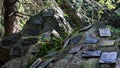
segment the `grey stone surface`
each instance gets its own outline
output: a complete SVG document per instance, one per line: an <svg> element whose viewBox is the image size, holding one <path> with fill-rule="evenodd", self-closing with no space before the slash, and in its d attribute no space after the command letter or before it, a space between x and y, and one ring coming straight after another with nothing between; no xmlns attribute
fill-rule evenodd
<svg viewBox="0 0 120 68"><path fill-rule="evenodd" d="M81 57L75 56L73 58L69 60L69 64L66 65L66 68L82 68L83 64L84 64L83 59L79 58Z"/></svg>
<svg viewBox="0 0 120 68"><path fill-rule="evenodd" d="M117 56L117 52L103 52L101 55L99 62L100 63L109 63L107 64L112 63L116 63Z"/></svg>
<svg viewBox="0 0 120 68"><path fill-rule="evenodd" d="M82 47L83 46L77 46L73 48L68 52L71 53L75 53L79 52Z"/></svg>
<svg viewBox="0 0 120 68"><path fill-rule="evenodd" d="M58 61L57 61L53 67L54 68L65 68L66 64L67 66L68 60L66 59L62 59Z"/></svg>
<svg viewBox="0 0 120 68"><path fill-rule="evenodd" d="M11 48L10 54L11 56L20 57L22 53L22 49L21 46L13 46L15 47Z"/></svg>
<svg viewBox="0 0 120 68"><path fill-rule="evenodd" d="M65 56L65 60L66 59L70 60L74 55L73 54L69 54Z"/></svg>
<svg viewBox="0 0 120 68"><path fill-rule="evenodd" d="M83 67L84 68L99 68L97 67L96 66L98 62L98 58L90 58L92 59L88 59L88 60L84 62Z"/></svg>
<svg viewBox="0 0 120 68"><path fill-rule="evenodd" d="M19 58L15 58L17 59L14 59L8 62L1 67L2 68L21 68L21 59Z"/></svg>
<svg viewBox="0 0 120 68"><path fill-rule="evenodd" d="M35 55L36 54L40 52L40 45L33 45L35 46L31 46L30 50L29 48L31 54Z"/></svg>

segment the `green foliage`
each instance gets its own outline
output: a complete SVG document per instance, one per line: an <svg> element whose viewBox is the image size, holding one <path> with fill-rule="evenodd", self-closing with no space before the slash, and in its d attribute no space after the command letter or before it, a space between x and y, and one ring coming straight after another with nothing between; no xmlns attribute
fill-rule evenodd
<svg viewBox="0 0 120 68"><path fill-rule="evenodd" d="M41 45L40 53L38 53L37 57L41 57L45 55L46 54L56 51L60 50L61 49L62 41L64 41L60 38L57 38L51 37L50 41L45 41L47 42L41 41L40 40L39 45Z"/></svg>
<svg viewBox="0 0 120 68"><path fill-rule="evenodd" d="M115 9L115 4L113 2L116 0L99 0L99 3L105 6L110 9Z"/></svg>

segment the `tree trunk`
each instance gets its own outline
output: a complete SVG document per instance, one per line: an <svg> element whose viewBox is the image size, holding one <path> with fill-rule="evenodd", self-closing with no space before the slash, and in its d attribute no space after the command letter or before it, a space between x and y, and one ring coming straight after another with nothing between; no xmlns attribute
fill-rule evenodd
<svg viewBox="0 0 120 68"><path fill-rule="evenodd" d="M16 2L18 0L4 0L4 21L5 35L3 36L7 36L12 34L16 32L17 32L18 28L18 25L16 15L16 9L17 11Z"/></svg>
<svg viewBox="0 0 120 68"><path fill-rule="evenodd" d="M74 5L68 0L62 0L60 4L58 0L56 0L56 1L64 12L67 14L68 14L68 15L70 18L72 22L74 22L76 26L83 26L84 23L80 14L81 13L78 13L74 7Z"/></svg>

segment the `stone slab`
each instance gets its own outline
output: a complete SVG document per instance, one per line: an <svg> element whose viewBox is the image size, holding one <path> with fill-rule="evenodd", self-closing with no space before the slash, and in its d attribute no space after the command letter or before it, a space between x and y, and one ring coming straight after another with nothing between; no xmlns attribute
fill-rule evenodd
<svg viewBox="0 0 120 68"><path fill-rule="evenodd" d="M66 48L70 41L70 39L66 40L66 41L63 46L63 48Z"/></svg>
<svg viewBox="0 0 120 68"><path fill-rule="evenodd" d="M97 44L100 46L113 46L115 42L115 40L99 40L101 41Z"/></svg>
<svg viewBox="0 0 120 68"><path fill-rule="evenodd" d="M111 34L110 29L107 28L103 29L99 28L99 30L100 36L104 37L105 36L111 36Z"/></svg>
<svg viewBox="0 0 120 68"><path fill-rule="evenodd" d="M83 57L99 57L101 55L101 51L83 51L82 54Z"/></svg>
<svg viewBox="0 0 120 68"><path fill-rule="evenodd" d="M119 53L115 52L102 52L99 62L100 63L105 63L109 64L116 63L117 55Z"/></svg>
<svg viewBox="0 0 120 68"><path fill-rule="evenodd" d="M83 36L77 35L79 36L76 36L70 40L70 45L75 45L75 44L79 43L79 42L82 37Z"/></svg>
<svg viewBox="0 0 120 68"><path fill-rule="evenodd" d="M79 52L82 47L83 46L77 46L73 48L68 52L71 54Z"/></svg>
<svg viewBox="0 0 120 68"><path fill-rule="evenodd" d="M39 58L35 61L34 62L29 68L37 68L38 65L42 62L41 58Z"/></svg>
<svg viewBox="0 0 120 68"><path fill-rule="evenodd" d="M98 39L89 34L87 34L84 41L82 42L85 44L96 44L98 41Z"/></svg>

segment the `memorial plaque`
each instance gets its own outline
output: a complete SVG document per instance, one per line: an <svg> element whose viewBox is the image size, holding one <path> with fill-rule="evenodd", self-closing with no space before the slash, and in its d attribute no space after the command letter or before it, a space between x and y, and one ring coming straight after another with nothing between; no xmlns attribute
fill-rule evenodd
<svg viewBox="0 0 120 68"><path fill-rule="evenodd" d="M66 48L70 41L69 39L64 43L63 48Z"/></svg>
<svg viewBox="0 0 120 68"><path fill-rule="evenodd" d="M99 27L99 30L100 36L104 37L105 36L111 36L111 34L110 29L106 28L104 29L100 29Z"/></svg>
<svg viewBox="0 0 120 68"><path fill-rule="evenodd" d="M116 63L117 55L119 53L115 52L102 52L99 62L100 63L106 63L111 64L112 63Z"/></svg>
<svg viewBox="0 0 120 68"><path fill-rule="evenodd" d="M98 41L98 39L94 37L93 36L88 34L87 36L86 34L86 37L83 43L86 44L96 44Z"/></svg>
<svg viewBox="0 0 120 68"><path fill-rule="evenodd" d="M38 65L41 65L39 64L43 61L39 58L28 68L37 68Z"/></svg>
<svg viewBox="0 0 120 68"><path fill-rule="evenodd" d="M101 51L83 51L82 54L83 57L100 57L101 53Z"/></svg>
<svg viewBox="0 0 120 68"><path fill-rule="evenodd" d="M71 54L79 52L82 47L83 46L77 46L73 48L68 52Z"/></svg>
<svg viewBox="0 0 120 68"><path fill-rule="evenodd" d="M100 46L113 46L115 42L115 40L99 40L101 41L97 44Z"/></svg>
<svg viewBox="0 0 120 68"><path fill-rule="evenodd" d="M42 23L42 18L43 17L40 16L36 17L32 23L36 25L41 25Z"/></svg>
<svg viewBox="0 0 120 68"><path fill-rule="evenodd" d="M54 58L50 59L49 59L39 65L38 68L44 68L51 62L55 60Z"/></svg>
<svg viewBox="0 0 120 68"><path fill-rule="evenodd" d="M73 45L78 44L76 43L80 43L79 42L82 37L79 35L75 37L70 40L70 44Z"/></svg>
<svg viewBox="0 0 120 68"><path fill-rule="evenodd" d="M53 16L54 12L53 9L47 9L43 12L43 16L48 16L49 17Z"/></svg>
<svg viewBox="0 0 120 68"><path fill-rule="evenodd" d="M28 35L33 35L31 36L39 35L39 33L40 31L36 29L31 29L29 30L28 31Z"/></svg>

